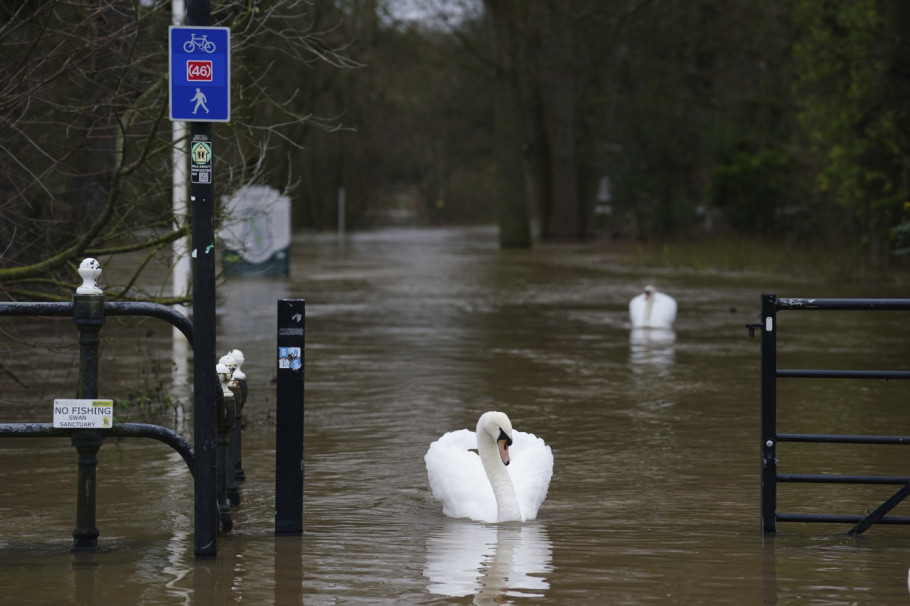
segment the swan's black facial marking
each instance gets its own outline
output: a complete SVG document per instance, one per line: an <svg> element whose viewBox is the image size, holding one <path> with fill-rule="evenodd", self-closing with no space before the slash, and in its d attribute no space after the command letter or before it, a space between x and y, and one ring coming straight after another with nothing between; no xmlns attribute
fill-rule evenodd
<svg viewBox="0 0 910 606"><path fill-rule="evenodd" d="M500 427L500 433L497 442L499 448L501 459L504 465L509 466L510 461L508 449L512 444L512 439Z"/></svg>

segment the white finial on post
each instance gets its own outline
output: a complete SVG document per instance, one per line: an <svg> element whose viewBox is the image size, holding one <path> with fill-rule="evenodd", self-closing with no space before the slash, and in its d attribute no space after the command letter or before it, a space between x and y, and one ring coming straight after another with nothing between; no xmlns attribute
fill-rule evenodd
<svg viewBox="0 0 910 606"><path fill-rule="evenodd" d="M216 370L222 390L223 395L227 397L232 397L233 395L228 386L231 379L232 372L228 365L221 361L216 366Z"/></svg>
<svg viewBox="0 0 910 606"><path fill-rule="evenodd" d="M236 364L236 369L234 370L233 377L236 380L243 380L246 378L245 373L240 369L245 360L243 353L238 349L234 349L228 354L233 357Z"/></svg>
<svg viewBox="0 0 910 606"><path fill-rule="evenodd" d="M76 294L89 295L103 295L102 289L97 286L97 278L103 272L99 262L93 258L85 258L80 264L78 272L84 283L76 289Z"/></svg>
<svg viewBox="0 0 910 606"><path fill-rule="evenodd" d="M229 368L230 372L233 372L237 366L236 360L231 353L227 353L219 359L219 363L223 364Z"/></svg>
<svg viewBox="0 0 910 606"><path fill-rule="evenodd" d="M227 369L228 377L227 381L229 383L238 378L236 375L236 371L239 365L233 351L223 356L219 360L219 366L223 366Z"/></svg>

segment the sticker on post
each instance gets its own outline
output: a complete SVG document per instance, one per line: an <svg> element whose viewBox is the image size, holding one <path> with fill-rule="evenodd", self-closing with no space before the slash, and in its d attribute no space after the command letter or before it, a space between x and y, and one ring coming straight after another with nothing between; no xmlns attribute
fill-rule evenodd
<svg viewBox="0 0 910 606"><path fill-rule="evenodd" d="M191 182L205 184L212 183L212 167L213 155L212 142L204 138L198 140L194 139L191 143L191 150L190 154L191 162ZM199 101L204 108L205 98L203 94Z"/></svg>
<svg viewBox="0 0 910 606"><path fill-rule="evenodd" d="M279 347L279 358L278 369L284 369L299 370L302 368L301 347Z"/></svg>
<svg viewBox="0 0 910 606"><path fill-rule="evenodd" d="M113 415L113 400L91 399L54 399L54 416L53 427L61 428L103 429L112 427Z"/></svg>

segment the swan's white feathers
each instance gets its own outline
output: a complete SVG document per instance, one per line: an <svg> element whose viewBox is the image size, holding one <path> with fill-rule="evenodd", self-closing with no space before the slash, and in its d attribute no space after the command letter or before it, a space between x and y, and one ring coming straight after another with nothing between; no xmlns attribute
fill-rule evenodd
<svg viewBox="0 0 910 606"><path fill-rule="evenodd" d="M442 503L444 515L456 518L468 518L478 521L497 522L497 504L493 491L478 454L473 450L477 448L477 438L475 432L465 429L447 433L431 444L425 456L429 482L433 495ZM533 434L512 430L513 444L509 447L510 463L507 469L521 508L522 520L534 520L546 496L553 469L553 456L550 447Z"/></svg>
<svg viewBox="0 0 910 606"><path fill-rule="evenodd" d="M513 444L510 448L511 462L509 466L509 472L512 479L515 491L520 503L524 520L536 519L539 508L547 496L548 488L552 476L553 466L553 457L551 449L542 439L533 434L513 430Z"/></svg>
<svg viewBox="0 0 910 606"><path fill-rule="evenodd" d="M672 328L677 314L677 302L673 297L657 290L650 286L645 287L645 291L632 299L629 304L629 312L632 328Z"/></svg>
<svg viewBox="0 0 910 606"><path fill-rule="evenodd" d="M429 482L433 494L443 505L443 513L449 517L458 518L467 517L475 520L496 521L497 511L493 490L486 478L480 457L473 450L477 448L476 433L467 428L447 433L431 444L425 456Z"/></svg>

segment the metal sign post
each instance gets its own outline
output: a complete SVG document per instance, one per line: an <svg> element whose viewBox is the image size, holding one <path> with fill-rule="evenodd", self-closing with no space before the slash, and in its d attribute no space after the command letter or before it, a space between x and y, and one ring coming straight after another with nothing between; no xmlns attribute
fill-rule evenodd
<svg viewBox="0 0 910 606"><path fill-rule="evenodd" d="M191 179L191 223L193 274L194 369L193 374L194 399L195 499L195 554L197 558L214 557L217 551L218 511L216 491L216 389L221 388L216 374L215 279L215 253L213 219L214 215L214 188L210 169L205 180ZM211 145L212 127L210 123L191 122L191 149L199 143ZM210 154L208 161L209 168L212 160Z"/></svg>
<svg viewBox="0 0 910 606"><path fill-rule="evenodd" d="M169 31L171 120L190 122L191 212L192 232L194 355L194 527L194 549L196 558L214 557L217 552L218 510L216 491L216 391L220 386L216 373L215 334L215 261L212 121L230 121L230 29L210 27L211 11L209 0L189 0L187 4L187 27L172 26Z"/></svg>

